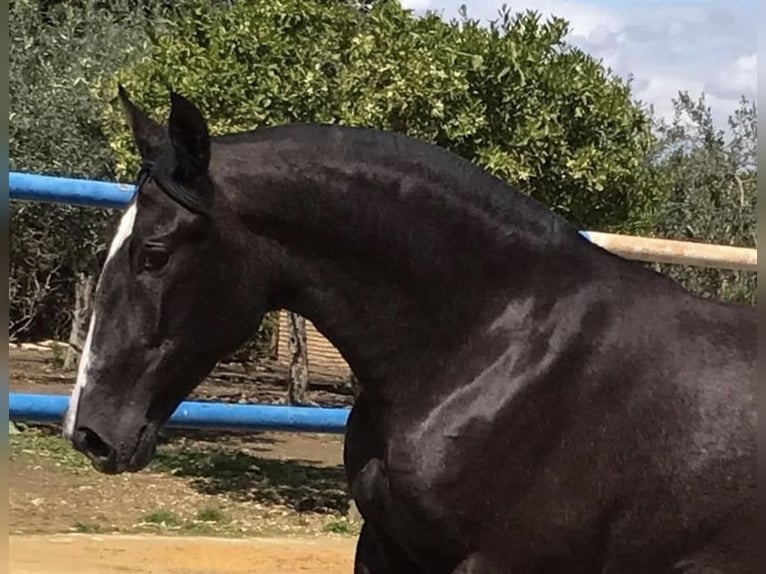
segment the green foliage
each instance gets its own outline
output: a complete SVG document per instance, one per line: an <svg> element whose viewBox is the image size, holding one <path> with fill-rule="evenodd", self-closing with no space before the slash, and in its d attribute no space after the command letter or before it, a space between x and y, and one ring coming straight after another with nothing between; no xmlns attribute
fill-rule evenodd
<svg viewBox="0 0 766 574"><path fill-rule="evenodd" d="M75 473L86 473L93 472L92 465L85 456L71 448L69 444L61 438L60 432L54 433L49 429L33 427L10 436L9 445L9 460L14 460L23 457L29 453L34 453L35 457L51 461L56 466Z"/></svg>
<svg viewBox="0 0 766 574"><path fill-rule="evenodd" d="M696 102L685 92L674 101L675 117L671 123L659 122L658 130L661 135L656 160L671 195L658 213L656 234L663 237L751 247L756 247L757 105L743 98L729 122L732 136L727 140L724 131L714 125L710 110L706 105L704 95ZM695 292L716 298L752 304L756 302L756 273L736 271L663 265L657 267Z"/></svg>
<svg viewBox="0 0 766 574"><path fill-rule="evenodd" d="M223 522L227 520L227 518L223 512L219 509L210 507L204 507L206 508L199 509L196 514L196 520L203 522Z"/></svg>
<svg viewBox="0 0 766 574"><path fill-rule="evenodd" d="M182 520L175 512L165 509L158 509L148 513L143 516L143 521L147 523L165 527L176 527L182 525Z"/></svg>
<svg viewBox="0 0 766 574"><path fill-rule="evenodd" d="M103 532L104 528L99 524L95 522L86 522L76 521L73 525L72 529L77 533L86 534L97 534Z"/></svg>
<svg viewBox="0 0 766 574"><path fill-rule="evenodd" d="M353 534L355 530L355 525L351 523L348 519L344 517L338 518L330 518L325 524L323 528L324 532L344 535Z"/></svg>
<svg viewBox="0 0 766 574"><path fill-rule="evenodd" d="M74 3L18 0L9 7L10 33L9 75L10 109L9 151L10 169L59 175L114 179L114 159L100 124L100 105L88 87L113 73L146 47L142 27L146 17L126 0L111 1L107 9L90 0ZM26 203L13 203L10 209L10 318L9 335L22 339L40 336L63 336L68 326L73 300L74 273L96 267L98 253L104 249L104 233L113 217L111 212L61 205Z"/></svg>
<svg viewBox="0 0 766 574"><path fill-rule="evenodd" d="M594 229L638 229L651 224L646 209L658 196L651 168L644 160L653 143L648 116L629 99L629 87L607 73L597 61L562 42L568 25L558 18L543 23L535 13L505 14L490 30L467 18L446 23L434 15L416 18L394 1L368 2L363 10L344 0L245 0L215 7L201 0L189 3L187 18L173 20L165 34L153 36L148 54L98 88L103 100L113 99L118 81L123 83L137 102L160 117L167 116L167 91L170 87L193 99L208 117L214 134L252 129L258 126L300 121L362 125L395 130L436 143L457 152L550 205L578 225ZM121 177L131 178L137 168L135 153L121 110L116 104L106 107L104 119Z"/></svg>

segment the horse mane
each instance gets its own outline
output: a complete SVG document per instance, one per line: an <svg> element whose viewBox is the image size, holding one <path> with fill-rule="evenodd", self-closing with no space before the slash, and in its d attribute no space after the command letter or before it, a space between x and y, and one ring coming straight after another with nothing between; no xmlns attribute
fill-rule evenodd
<svg viewBox="0 0 766 574"><path fill-rule="evenodd" d="M523 221L531 223L533 229L545 228L546 239L555 243L570 241L577 230L571 223L539 201L522 192L516 187L491 174L460 155L437 145L401 133L382 130L376 128L314 123L293 123L274 126L265 126L244 132L215 136L211 143L229 145L268 142L300 141L305 147L327 150L333 146L349 158L374 162L384 158L388 161L405 163L409 171L429 174L451 185L440 188L439 192L473 210L479 210L496 225L517 229Z"/></svg>

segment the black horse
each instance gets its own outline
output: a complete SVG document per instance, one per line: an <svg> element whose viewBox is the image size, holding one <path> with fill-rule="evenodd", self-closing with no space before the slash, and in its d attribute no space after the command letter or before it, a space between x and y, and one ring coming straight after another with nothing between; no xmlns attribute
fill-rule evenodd
<svg viewBox="0 0 766 574"><path fill-rule="evenodd" d="M755 573L756 417L756 317L753 309L702 299L661 275L591 244L572 226L540 204L450 152L400 135L371 129L316 125L291 125L211 138L202 115L190 101L174 93L167 130L133 105L119 89L143 163L138 190L119 227L98 284L94 312L63 433L101 472L116 473L142 470L154 455L158 428L219 360L253 335L266 311L285 307L310 319L337 347L358 376L362 390L349 418L344 457L350 488L364 518L354 569L359 573L606 574Z"/></svg>

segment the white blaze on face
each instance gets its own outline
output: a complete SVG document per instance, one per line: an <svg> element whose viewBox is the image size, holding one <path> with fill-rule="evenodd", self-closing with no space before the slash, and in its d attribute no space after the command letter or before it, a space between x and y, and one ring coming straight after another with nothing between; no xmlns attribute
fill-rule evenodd
<svg viewBox="0 0 766 574"><path fill-rule="evenodd" d="M96 311L94 310L90 320L88 331L79 362L76 382L70 398L68 408L64 419L63 432L64 437L71 441L74 433L80 396L86 384L92 356L92 337L96 320ZM129 207L122 217L116 233L112 241L102 272L106 269L110 260L131 235L133 229L136 213L136 206L134 201Z"/></svg>

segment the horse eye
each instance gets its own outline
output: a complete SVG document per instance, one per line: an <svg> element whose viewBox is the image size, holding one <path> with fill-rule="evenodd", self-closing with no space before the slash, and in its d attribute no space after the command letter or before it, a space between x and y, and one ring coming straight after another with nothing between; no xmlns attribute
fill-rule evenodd
<svg viewBox="0 0 766 574"><path fill-rule="evenodd" d="M154 247L144 249L142 257L141 268L146 271L153 272L160 271L167 263L169 259L169 253L162 248Z"/></svg>

